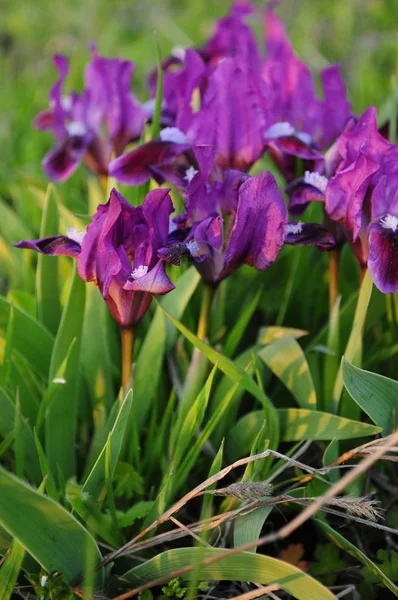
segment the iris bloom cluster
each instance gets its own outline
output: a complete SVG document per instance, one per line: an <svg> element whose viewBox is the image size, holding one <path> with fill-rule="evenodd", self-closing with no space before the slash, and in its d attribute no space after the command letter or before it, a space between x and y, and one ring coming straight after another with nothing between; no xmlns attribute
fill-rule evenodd
<svg viewBox="0 0 398 600"><path fill-rule="evenodd" d="M246 21L254 10L248 2L237 1L229 14L218 22L210 39L200 48L177 48L163 62L163 92L159 136L140 144L145 127L154 118L157 72L148 77L149 99L141 104L130 90L134 64L128 61L101 57L94 48L85 73L84 92L66 94L63 88L68 70L67 58L55 56L59 77L50 93L50 108L37 116L36 127L53 132L57 144L44 159L43 166L48 176L57 182L68 178L83 161L97 174L114 178L119 183L135 186L154 180L159 185L167 182L177 188L185 201L183 213L169 220L174 209L167 189L156 189L147 195L141 207L133 207L114 189L107 204L99 206L86 232L22 242L16 245L52 255L64 254L76 257L80 276L98 286L113 316L123 328L137 325L148 308L153 294L165 294L174 288L165 272L166 263L179 264L182 256L194 263L206 283L215 287L244 263L263 271L275 261L283 244L312 245L327 251L347 240L361 264L367 265L377 287L384 292L398 291L398 198L397 194L398 150L381 136L377 129L375 109L371 108L359 119L351 112L338 64L321 71L322 99L317 96L314 79L308 67L296 56L282 24L274 11L275 2L270 2L264 13L266 56L259 51L253 32ZM267 153L286 180L290 215L301 216L309 202L318 201L324 203L325 224L290 221L284 199L271 172L250 175L250 169Z"/></svg>

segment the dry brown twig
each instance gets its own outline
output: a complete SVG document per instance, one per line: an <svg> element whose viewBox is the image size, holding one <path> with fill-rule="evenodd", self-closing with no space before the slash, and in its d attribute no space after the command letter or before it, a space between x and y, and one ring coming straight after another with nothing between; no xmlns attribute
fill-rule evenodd
<svg viewBox="0 0 398 600"><path fill-rule="evenodd" d="M234 597L230 600L253 600L262 596L267 595L271 592L280 590L280 584L272 584L267 586L259 586L259 588Z"/></svg>
<svg viewBox="0 0 398 600"><path fill-rule="evenodd" d="M187 566L165 576L129 591L113 599L116 600L126 600L150 588L164 583L173 578L184 575L201 566L212 564L225 558L253 548L287 538L292 533L309 519L331 499L338 495L360 475L369 469L375 462L381 458L398 443L398 430L396 432L384 440L384 444L378 446L371 454L367 456L349 472L345 474L342 478L330 487L325 494L319 497L303 511L283 527L276 532L261 537L256 541L240 545L217 556L202 560L199 564ZM230 465L211 478L213 479L226 471L226 475L234 466ZM205 482L193 490L195 495L210 483ZM164 514L170 513L180 503L178 503ZM249 458L263 457L266 452ZM233 464L246 464L243 459Z"/></svg>

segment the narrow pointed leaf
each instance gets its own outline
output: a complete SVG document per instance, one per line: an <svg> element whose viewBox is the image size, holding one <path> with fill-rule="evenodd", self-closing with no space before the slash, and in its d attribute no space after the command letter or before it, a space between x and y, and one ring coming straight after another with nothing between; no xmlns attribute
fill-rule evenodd
<svg viewBox="0 0 398 600"><path fill-rule="evenodd" d="M383 429L383 435L387 435L391 433L393 425L398 415L398 382L392 379L356 367L343 358L343 377L345 386L351 397L372 420L377 425Z"/></svg>
<svg viewBox="0 0 398 600"><path fill-rule="evenodd" d="M398 588L383 572L381 568L380 568L355 546L344 537L326 523L323 521L315 520L316 523L323 531L332 542L342 550L346 552L366 566L375 576L377 576L381 583L393 593L398 598Z"/></svg>
<svg viewBox="0 0 398 600"><path fill-rule="evenodd" d="M43 377L47 377L50 364L53 341L52 334L27 313L14 305L13 347L16 350L26 358L35 370L39 372ZM11 304L4 297L0 297L0 330L6 330L10 318Z"/></svg>
<svg viewBox="0 0 398 600"><path fill-rule="evenodd" d="M50 331L56 335L61 316L61 311L59 295L58 274L58 259L54 257L50 257L43 254L38 254L38 259L36 275L36 288L37 310L38 320ZM45 202L43 210L40 232L40 238L52 236L59 229L59 219L57 205L51 184L48 185Z"/></svg>
<svg viewBox="0 0 398 600"><path fill-rule="evenodd" d="M0 495L0 523L9 534L18 540L24 547L49 574L57 571L61 573L66 583L70 583L82 574L87 547L89 545L99 561L101 556L94 539L75 518L62 507L51 499L34 490L0 467L0 487L2 491Z"/></svg>
<svg viewBox="0 0 398 600"><path fill-rule="evenodd" d="M3 600L9 600L11 597L15 586L17 582L18 575L21 568L25 553L25 548L14 539L11 545L9 554L7 555L3 564L0 570L0 598Z"/></svg>
<svg viewBox="0 0 398 600"><path fill-rule="evenodd" d="M291 392L301 408L316 409L316 395L313 382L307 361L303 351L297 341L291 337L284 337L268 345L261 350L258 355L275 375L280 379Z"/></svg>
<svg viewBox="0 0 398 600"><path fill-rule="evenodd" d="M381 432L381 428L373 425L351 420L324 412L293 408L277 409L280 422L281 441L289 442L307 440L322 440L326 441L348 439L375 435ZM252 444L264 421L264 413L260 411L253 411L241 418L228 434L227 439L227 449L232 457L241 457L248 453Z"/></svg>
<svg viewBox="0 0 398 600"><path fill-rule="evenodd" d="M186 338L208 358L213 364L218 363L219 369L231 379L240 385L247 391L259 400L263 406L266 414L268 432L272 447L277 446L279 437L279 430L277 414L270 400L247 373L228 358L219 353L197 337L181 323L162 307L162 309L168 317Z"/></svg>
<svg viewBox="0 0 398 600"><path fill-rule="evenodd" d="M68 359L63 385L59 385L57 393L49 405L45 419L45 448L50 466L53 471L59 465L65 478L72 476L76 473L75 456L75 449L79 380L80 356L85 300L85 288L86 284L78 275L76 268L74 269L67 302L64 309L52 352L49 378L50 386L57 377L57 373L69 352L72 342L76 339Z"/></svg>
<svg viewBox="0 0 398 600"><path fill-rule="evenodd" d="M113 475L120 453L126 428L128 424L131 409L133 401L133 394L131 390L124 400L110 434L111 443L110 472ZM83 492L89 494L93 500L103 499L106 490L105 469L105 462L107 442L106 442L83 486Z"/></svg>
<svg viewBox="0 0 398 600"><path fill-rule="evenodd" d="M123 575L122 579L133 586L145 584L163 576L172 575L173 571L195 564L201 559L205 560L223 555L224 558L212 564L200 566L200 580L228 581L240 581L264 584L279 583L283 589L299 600L331 600L335 597L330 591L317 581L296 567L272 557L244 552L230 556L228 550L211 548L181 548L165 552L132 569Z"/></svg>

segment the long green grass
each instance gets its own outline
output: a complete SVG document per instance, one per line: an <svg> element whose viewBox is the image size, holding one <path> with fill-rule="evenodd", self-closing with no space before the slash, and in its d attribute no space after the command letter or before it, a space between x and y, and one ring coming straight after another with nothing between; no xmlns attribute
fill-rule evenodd
<svg viewBox="0 0 398 600"><path fill-rule="evenodd" d="M94 1L61 3L17 1L2 7L0 26L0 287L0 553L4 558L0 572L0 598L22 597L69 599L76 593L92 599L94 590L112 599L127 591L164 580L140 596L142 600L167 597L232 597L254 588L247 583L281 585L280 598L324 600L351 583L363 599L398 597L398 570L394 543L386 544L393 533L356 520L361 514L318 512L317 519L294 533L306 564L283 560L282 550L295 554L288 542L277 540L253 552L261 533L276 530L300 510L294 500L321 496L340 476L340 469L311 473L360 445L393 433L397 411L398 298L382 296L366 278L360 291L358 268L348 247L343 252L340 277L340 305L328 315L328 256L313 249L285 247L274 266L261 274L245 266L221 285L213 299L208 334L204 341L195 338L203 291L198 273L188 264L170 270L177 289L154 304L139 327L135 347L133 389L124 398L120 388L120 334L95 286L82 283L69 259L38 256L12 248L16 241L85 226L85 216L106 199L99 183L82 168L65 183L49 187L39 163L52 144L51 136L33 129L32 120L47 104L48 91L57 76L50 57L56 52L71 56L70 87L80 89L90 41L95 41L101 53L135 60L134 90L141 100L147 100L145 77L156 64L155 29L163 57L176 45L199 45L206 39L215 20L227 12L229 2ZM379 108L380 123L392 115L392 76L398 76L398 4L395 0L335 2L320 0L285 0L279 8L297 52L316 73L332 62L340 61L354 112L359 114L372 103ZM253 511L210 529L208 519L237 508L254 497L215 497L191 492L209 477L208 488L272 480L281 505L279 509L260 495ZM398 478L390 462L379 462L368 476L361 476L345 491L357 497L372 492L386 509L384 527L397 527L397 512L390 499ZM193 351L201 357L200 387L184 383ZM253 545L245 552L225 557L225 548ZM308 220L322 219L320 206L310 206ZM222 481L218 472L245 457ZM261 41L262 23L252 23ZM249 457L271 451L256 461ZM122 188L131 201L134 191Z"/></svg>

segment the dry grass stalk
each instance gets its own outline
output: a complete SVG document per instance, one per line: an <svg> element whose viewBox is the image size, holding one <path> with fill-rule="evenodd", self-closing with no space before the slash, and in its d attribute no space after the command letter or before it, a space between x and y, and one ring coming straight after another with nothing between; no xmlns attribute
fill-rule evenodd
<svg viewBox="0 0 398 600"><path fill-rule="evenodd" d="M173 578L184 575L188 573L202 565L207 565L212 564L227 557L250 549L286 538L310 518L330 500L335 497L349 485L360 475L370 468L375 462L381 458L392 448L398 443L398 430L380 446L370 455L365 458L348 473L347 473L338 481L330 487L324 495L319 497L313 502L302 512L286 525L276 532L261 537L256 541L244 544L228 551L220 555L203 560L199 565L190 565L151 582L129 591L123 594L113 600L126 600L150 588L164 583ZM198 490L201 486L197 486L195 495L203 489ZM224 469L210 479L212 479L226 470ZM231 470L232 465L226 468ZM260 456L268 453L262 453ZM255 456L249 458L255 459Z"/></svg>
<svg viewBox="0 0 398 600"><path fill-rule="evenodd" d="M346 452L334 461L322 469L321 468L318 472L323 474L328 472L332 469L338 467L352 459L365 457L373 454L379 448L387 444L393 434L370 442L369 442ZM387 451L390 452L381 457L385 460L396 462L398 461L398 456L388 454L391 453L398 453L398 446L393 446ZM296 485L301 485L310 481L314 478L315 474L303 476Z"/></svg>
<svg viewBox="0 0 398 600"><path fill-rule="evenodd" d="M261 598L262 596L269 595L271 592L280 590L279 584L271 584L267 586L259 586L259 588L234 597L230 600L252 600L256 598Z"/></svg>
<svg viewBox="0 0 398 600"><path fill-rule="evenodd" d="M178 526L178 528L182 530L185 534L190 536L192 537L198 542L202 545L209 547L213 547L207 541L201 538L191 529L190 529L183 524L174 517L170 517L170 520Z"/></svg>
<svg viewBox="0 0 398 600"><path fill-rule="evenodd" d="M272 456L286 461L290 464L317 476L318 472L317 470L273 450L268 449L265 451L255 455L240 459L229 465L200 484L188 493L157 519L149 526L129 542L116 551L108 555L97 565L96 570L126 553L137 542L159 526L167 521L193 498L201 494L205 489L223 478L236 468L246 465L252 462Z"/></svg>

